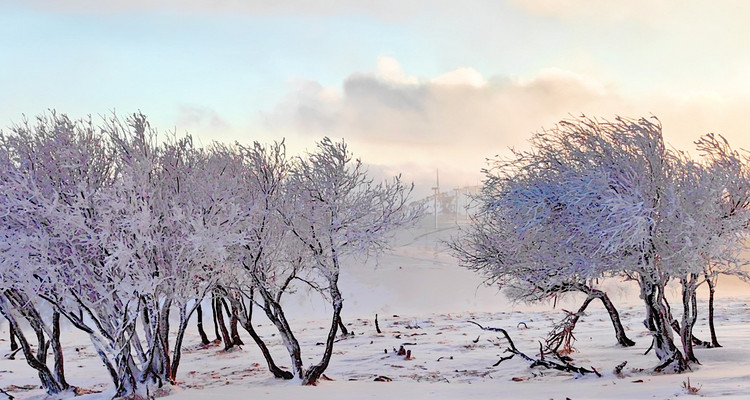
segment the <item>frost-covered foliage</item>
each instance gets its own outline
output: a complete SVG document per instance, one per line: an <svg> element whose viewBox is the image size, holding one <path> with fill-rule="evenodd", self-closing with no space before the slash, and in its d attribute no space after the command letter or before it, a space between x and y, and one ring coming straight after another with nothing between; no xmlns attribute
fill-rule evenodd
<svg viewBox="0 0 750 400"><path fill-rule="evenodd" d="M38 371L44 387L51 393L68 389L64 374L59 336L60 308L56 307L49 312L49 304L42 304L42 298L48 299L54 305L73 304L76 300L67 295L66 288L73 285L79 272L77 260L88 257L79 252L80 245L94 240L87 225L81 230L70 230L69 217L88 207L96 192L111 182L112 166L111 152L105 141L90 121L73 121L62 115L53 113L38 118L33 124L27 121L11 128L10 132L2 135L2 210L1 245L2 291L0 295L0 308L17 329L17 316L22 316L34 330L38 342L36 355L32 355L28 342L21 331L16 329L28 363ZM51 369L46 366L46 355L48 348L53 351L54 365Z"/></svg>
<svg viewBox="0 0 750 400"><path fill-rule="evenodd" d="M37 118L36 124L25 123L0 136L0 310L17 333L28 364L36 370L49 394L68 390L59 338L61 317L88 334L114 384L116 396L150 396L155 387L176 381L183 339L190 317L208 293L226 296L232 305L232 317L240 320L267 357L271 368L278 377L291 378L294 374L307 383L315 382L328 364L336 331L334 324L323 361L304 373L298 344L284 316L281 299L295 279L334 299L336 322L343 302L337 287L340 256L355 251L361 255L384 250L391 230L414 221L421 209L406 206L408 191L398 179L376 186L358 161L353 163L345 144L322 140L318 152L292 162L285 155L283 142L267 146L256 143L250 147L215 144L202 149L194 145L191 136L159 138L144 116L136 113L123 121L114 116L95 127L90 120L74 121L54 113ZM290 350L295 374L276 368L261 338L252 329L251 312L257 302L278 328ZM22 321L34 331L36 350L24 334ZM178 313L178 325L170 327L170 314ZM47 353L52 350L52 364L48 364Z"/></svg>
<svg viewBox="0 0 750 400"><path fill-rule="evenodd" d="M257 292L262 300L258 304L278 330L291 358L294 374L306 384L316 383L330 361L343 303L338 283L343 257L377 254L387 249L388 239L395 229L415 222L422 214L422 207L407 205L407 199L411 189L404 186L398 176L389 182L375 184L359 160L355 160L344 142L333 142L327 138L319 142L315 152L290 160L286 159L283 143L268 147L256 144L251 148L242 148L241 152L248 166L245 183L253 189L247 203L249 220L244 229L245 240L240 250L242 264L251 284L250 293ZM333 310L324 353L320 362L305 370L300 346L285 316L281 298L296 282L310 286L329 300ZM264 351L270 368L277 377L292 378L290 374L277 369L269 353ZM265 344L250 332L263 351Z"/></svg>
<svg viewBox="0 0 750 400"><path fill-rule="evenodd" d="M484 188L477 198L480 208L471 225L452 246L465 266L485 275L489 282L508 288L511 296L518 300L535 301L577 289L588 293L599 278L624 275L638 282L647 307L646 324L653 334L655 352L660 361L659 370L684 370L687 366L686 359L673 343L672 328L674 321L663 291L670 280L678 280L683 286L684 315L681 331L688 362L695 360L692 350L692 325L695 320L695 289L703 276L719 267L723 273L740 274L738 255L747 225L747 158L731 150L723 139L708 134L697 143L702 159L694 160L665 146L658 120L650 119L604 121L583 118L562 122L555 128L536 134L531 141L532 151L516 152L510 160L496 160L488 170Z"/></svg>

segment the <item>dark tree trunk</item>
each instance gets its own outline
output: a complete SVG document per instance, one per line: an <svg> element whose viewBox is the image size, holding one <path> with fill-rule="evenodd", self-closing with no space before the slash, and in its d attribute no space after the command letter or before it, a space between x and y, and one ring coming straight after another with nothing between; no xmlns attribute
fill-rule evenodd
<svg viewBox="0 0 750 400"><path fill-rule="evenodd" d="M330 329L327 338L323 355L320 362L307 370L302 378L303 385L315 385L318 381L328 366L332 355L338 326L341 322L341 311L343 307L343 299L338 287L338 272L340 268L335 251L334 250L332 258L333 263L332 268L334 272L328 281L330 297L333 308L333 312ZM332 249L335 248L331 242Z"/></svg>
<svg viewBox="0 0 750 400"><path fill-rule="evenodd" d="M11 352L12 351L17 351L19 347L17 342L16 341L16 334L14 328L9 324L10 345Z"/></svg>
<svg viewBox="0 0 750 400"><path fill-rule="evenodd" d="M43 334L39 320L33 321L30 319L35 312L28 310L28 305L21 304L17 304L16 299L12 299L13 295L10 293L7 300L0 296L0 302L6 304L0 305L0 309L8 321L10 326L14 329L21 350L28 365L37 371L39 377L43 388L51 395L61 393L69 388L67 383L58 381L54 373L49 368L46 363L47 344ZM38 348L36 354L33 353L30 345L19 325L15 317L9 310L11 307L19 310L26 320L30 323L36 334L38 342Z"/></svg>
<svg viewBox="0 0 750 400"><path fill-rule="evenodd" d="M717 281L718 276L711 279L707 273L705 276L709 289L708 315L708 319L711 339L711 343L712 347L722 347L718 342L715 328L714 319L714 308L715 288Z"/></svg>
<svg viewBox="0 0 750 400"><path fill-rule="evenodd" d="M204 345L208 345L210 342L205 331L203 327L203 314L201 305L200 304L197 308L197 325L198 329L201 339L201 343Z"/></svg>
<svg viewBox="0 0 750 400"><path fill-rule="evenodd" d="M283 370L277 366L267 346L252 325L253 303L254 290L251 289L249 302L247 306L244 305L240 299L230 299L233 305L233 309L237 308L237 316L241 325L248 333L261 351L270 371L276 378L287 379L293 379L294 374L288 371Z"/></svg>
<svg viewBox="0 0 750 400"><path fill-rule="evenodd" d="M169 382L175 385L177 373L181 359L181 348L185 332L186 332L189 320L189 316L187 311L186 306L182 305L179 310L180 314L180 319L178 333L175 340L172 356L171 367L169 373Z"/></svg>
<svg viewBox="0 0 750 400"><path fill-rule="evenodd" d="M266 289L261 285L257 288L263 300L263 304L262 308L268 318L276 327L289 354L295 376L303 379L303 366L301 354L301 349L299 343L294 334L282 308L278 300Z"/></svg>
<svg viewBox="0 0 750 400"><path fill-rule="evenodd" d="M220 334L219 324L217 316L216 301L216 295L212 293L212 298L211 302L212 308L212 317L214 325L215 337L216 337L215 341L220 342L222 341L222 338Z"/></svg>
<svg viewBox="0 0 750 400"><path fill-rule="evenodd" d="M165 378L170 381L171 371L172 371L169 340L169 318L172 301L168 300L161 308L159 314L159 325L158 323L160 345L163 358L163 370L160 379Z"/></svg>
<svg viewBox="0 0 750 400"><path fill-rule="evenodd" d="M697 318L697 311L695 307L695 281L697 278L696 274L691 274L690 278L681 278L683 313L681 329L679 331L683 347L685 359L689 362L694 362L700 364L694 352L692 331L694 322Z"/></svg>
<svg viewBox="0 0 750 400"><path fill-rule="evenodd" d="M673 372L680 373L685 371L688 367L686 360L674 343L671 331L670 314L663 292L664 288L662 284L647 281L645 278L641 278L641 284L642 296L647 308L647 317L645 322L646 326L650 331L653 337L653 346L656 355L660 363L654 370L660 372L671 370Z"/></svg>
<svg viewBox="0 0 750 400"><path fill-rule="evenodd" d="M231 316L230 320L230 324L231 336L233 345L238 346L244 345L244 343L241 339L239 334L238 325L239 320L238 319L238 310L236 306L232 304L231 313L228 306L227 308L226 300L222 299L225 309Z"/></svg>
<svg viewBox="0 0 750 400"><path fill-rule="evenodd" d="M590 288L590 294L598 298L599 298L609 315L613 326L618 344L624 347L630 347L635 345L635 342L628 338L626 334L617 310L611 300L605 292L596 289Z"/></svg>
<svg viewBox="0 0 750 400"><path fill-rule="evenodd" d="M349 332L345 325L344 325L340 316L339 315L338 322L338 328L343 336L349 335Z"/></svg>
<svg viewBox="0 0 750 400"><path fill-rule="evenodd" d="M65 378L64 365L63 351L60 340L60 314L57 310L53 312L52 335L50 341L52 349L54 361L54 374L57 380L61 385L63 387L67 389L69 386Z"/></svg>
<svg viewBox="0 0 750 400"><path fill-rule="evenodd" d="M340 315L343 304L339 295L339 300L333 300L333 316L330 330L326 342L324 353L320 362L317 364L311 367L305 372L302 382L305 385L312 385L316 384L329 364L332 355L335 338L337 332Z"/></svg>
<svg viewBox="0 0 750 400"><path fill-rule="evenodd" d="M221 302L221 298L215 296L214 300L215 320L219 328L221 333L221 337L224 343L224 347L225 351L230 350L234 345L232 341L228 330L226 326L223 314L223 310Z"/></svg>

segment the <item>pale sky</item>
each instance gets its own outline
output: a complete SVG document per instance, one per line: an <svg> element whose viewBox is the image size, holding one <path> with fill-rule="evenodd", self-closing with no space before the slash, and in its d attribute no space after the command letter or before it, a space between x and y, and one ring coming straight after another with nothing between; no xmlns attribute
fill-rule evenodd
<svg viewBox="0 0 750 400"><path fill-rule="evenodd" d="M745 120L750 110L750 2L722 0L485 0L289 1L227 0L0 0L0 127L53 108L75 117L141 110L159 129L189 132L203 141L266 141L285 137L292 152L302 151L324 135L348 140L354 151L377 172L400 173L421 184L441 169L441 187L478 184L485 158L505 152L508 146L523 146L531 133L572 115L637 117L654 114L662 120L666 139L680 149L692 150L692 141L707 131L724 134L735 147L750 148Z"/></svg>

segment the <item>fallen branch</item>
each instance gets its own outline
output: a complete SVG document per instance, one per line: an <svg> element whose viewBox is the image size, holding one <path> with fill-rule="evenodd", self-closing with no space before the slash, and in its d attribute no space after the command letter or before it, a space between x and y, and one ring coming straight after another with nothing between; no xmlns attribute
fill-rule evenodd
<svg viewBox="0 0 750 400"><path fill-rule="evenodd" d="M574 366L566 362L558 363L550 360L540 359L536 359L529 356L517 349L511 338L505 329L500 328L486 327L474 321L466 321L478 326L482 330L497 332L501 333L507 341L509 346L505 351L519 356L530 363L530 368L539 366L544 368L553 369L561 371L582 374L595 374L599 376L601 375L596 372L586 368ZM497 365L501 362L510 358L504 358L494 365Z"/></svg>
<svg viewBox="0 0 750 400"><path fill-rule="evenodd" d="M9 400L13 400L14 398L13 396L9 394L1 388L0 389L0 394L6 396L5 399Z"/></svg>

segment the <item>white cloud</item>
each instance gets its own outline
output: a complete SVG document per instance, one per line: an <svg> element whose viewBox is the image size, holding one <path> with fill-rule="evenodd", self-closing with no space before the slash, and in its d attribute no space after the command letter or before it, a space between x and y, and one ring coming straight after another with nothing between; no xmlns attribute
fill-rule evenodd
<svg viewBox="0 0 750 400"><path fill-rule="evenodd" d="M228 128L229 124L213 109L209 107L194 105L183 104L178 107L178 115L176 120L179 127L191 130L198 128L207 128L211 130L220 130Z"/></svg>
<svg viewBox="0 0 750 400"><path fill-rule="evenodd" d="M382 55L377 58L377 75L387 82L395 84L406 85L414 85L419 83L417 76L407 76L401 65L394 58Z"/></svg>
<svg viewBox="0 0 750 400"><path fill-rule="evenodd" d="M464 85L476 87L480 87L485 85L486 81L480 73L474 69L469 67L463 67L458 69L444 73L430 80L431 83L442 85Z"/></svg>
<svg viewBox="0 0 750 400"><path fill-rule="evenodd" d="M750 99L743 97L731 98L715 91L690 91L670 93L624 93L615 85L584 75L559 69L545 69L529 79L495 77L488 79L469 67L445 73L434 78L414 77L405 73L394 59L380 58L377 73L356 73L349 76L340 88L326 88L315 82L300 83L272 110L266 114L269 129L290 132L309 138L318 138L323 135L346 138L366 162L405 168L412 176L431 181L437 168L445 171L447 185L476 184L481 177L480 170L485 164L485 158L506 152L508 147L524 147L532 132L551 127L560 120L583 114L610 119L617 115L632 117L655 115L661 119L667 141L679 148L693 150L692 142L700 135L712 131L724 134L736 147L750 147L750 137L744 135L744 117L750 109Z"/></svg>

